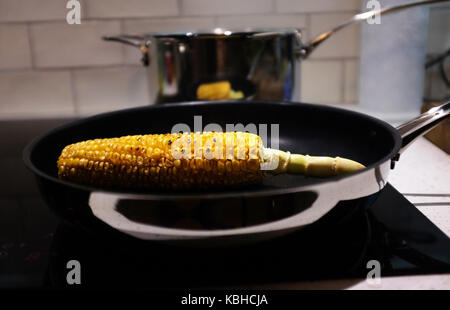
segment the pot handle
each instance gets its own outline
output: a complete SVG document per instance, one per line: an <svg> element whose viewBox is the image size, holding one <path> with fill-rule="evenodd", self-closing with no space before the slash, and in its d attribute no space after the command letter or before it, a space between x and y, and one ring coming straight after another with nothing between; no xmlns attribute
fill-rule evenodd
<svg viewBox="0 0 450 310"><path fill-rule="evenodd" d="M401 153L411 145L414 140L421 136L425 134L436 126L445 119L450 116L450 101L449 101L441 105L433 108L422 114L416 118L401 125L396 128L400 134L402 138L402 145L397 156L393 160L397 161L399 158Z"/></svg>
<svg viewBox="0 0 450 310"><path fill-rule="evenodd" d="M304 59L308 57L311 52L318 46L331 36L342 29L350 25L358 23L369 19L377 15L386 14L409 8L417 6L427 5L442 2L446 2L450 0L428 0L398 5L394 6L360 13L347 20L336 26L330 30L320 34L315 37L308 43L301 46L296 51L296 55Z"/></svg>
<svg viewBox="0 0 450 310"><path fill-rule="evenodd" d="M149 48L151 44L151 40L147 38L141 37L143 36L123 35L120 35L116 36L103 36L102 39L106 41L113 41L122 43L136 47L140 49L143 55L141 60L144 65L144 66L148 66L150 64L149 49Z"/></svg>

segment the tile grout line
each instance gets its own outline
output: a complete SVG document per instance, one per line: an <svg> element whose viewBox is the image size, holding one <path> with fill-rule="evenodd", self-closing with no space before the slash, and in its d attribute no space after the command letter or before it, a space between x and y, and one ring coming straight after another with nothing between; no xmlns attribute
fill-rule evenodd
<svg viewBox="0 0 450 310"><path fill-rule="evenodd" d="M85 17L86 16L88 20L89 19L89 15L88 6L88 1L84 0L82 2L82 11ZM81 17L81 24L82 22L82 21L86 19L86 18Z"/></svg>
<svg viewBox="0 0 450 310"><path fill-rule="evenodd" d="M126 48L124 44L120 44L121 49L122 59L121 64L123 65L127 64L127 59L126 54L127 56L126 49ZM125 34L125 21L126 20L123 19L119 20L119 34Z"/></svg>
<svg viewBox="0 0 450 310"><path fill-rule="evenodd" d="M308 12L305 16L306 32L308 42L310 39L311 41L311 14L309 13Z"/></svg>
<svg viewBox="0 0 450 310"><path fill-rule="evenodd" d="M346 90L347 82L348 82L346 78L347 68L347 62L344 58L342 61L341 59L341 76L342 80L341 85L341 101L343 102L347 102Z"/></svg>
<svg viewBox="0 0 450 310"><path fill-rule="evenodd" d="M34 45L34 41L32 38L31 29L31 25L28 23L26 23L26 27L28 43L29 47L30 58L31 68L34 71L36 69L35 60Z"/></svg>
<svg viewBox="0 0 450 310"><path fill-rule="evenodd" d="M356 68L357 67L355 72L356 76L356 90L354 96L355 94L354 102L358 104L359 104L359 99L360 81L360 60L359 56L358 58L354 60L356 64Z"/></svg>
<svg viewBox="0 0 450 310"><path fill-rule="evenodd" d="M177 6L178 16L184 16L183 12L184 10L183 1L181 0L177 0Z"/></svg>
<svg viewBox="0 0 450 310"><path fill-rule="evenodd" d="M25 68L14 68L0 69L0 74L3 73L5 74L10 73L14 73L47 72L57 72L71 70L83 70L98 69L117 68L125 66L128 67L140 67L142 66L139 64L124 63L126 64L118 63L113 64L109 64L91 65L69 66L65 67L47 67Z"/></svg>
<svg viewBox="0 0 450 310"><path fill-rule="evenodd" d="M78 98L76 90L75 79L74 73L74 69L70 68L72 69L69 69L70 87L71 93L71 97L73 110L73 114L75 115L79 115Z"/></svg>
<svg viewBox="0 0 450 310"><path fill-rule="evenodd" d="M272 2L272 13L276 13L275 14L277 13L277 9L276 0L271 0Z"/></svg>

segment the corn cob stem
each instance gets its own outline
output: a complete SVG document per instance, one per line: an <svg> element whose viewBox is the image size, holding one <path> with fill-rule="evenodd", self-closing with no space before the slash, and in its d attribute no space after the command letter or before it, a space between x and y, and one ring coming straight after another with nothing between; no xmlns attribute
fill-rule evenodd
<svg viewBox="0 0 450 310"><path fill-rule="evenodd" d="M285 173L307 175L305 176L322 177L337 176L342 175L360 170L364 168L364 165L349 159L339 157L315 156L304 155L270 149L265 149L264 151L267 161L278 160L278 165L276 169L269 171L274 174Z"/></svg>

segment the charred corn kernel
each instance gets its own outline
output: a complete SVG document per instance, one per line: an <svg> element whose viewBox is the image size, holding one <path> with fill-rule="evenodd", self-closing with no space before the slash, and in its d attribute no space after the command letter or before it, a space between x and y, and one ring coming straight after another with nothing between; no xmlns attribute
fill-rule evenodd
<svg viewBox="0 0 450 310"><path fill-rule="evenodd" d="M228 132L224 133L203 132L203 133L125 136L118 138L111 138L90 140L69 145L64 148L57 162L59 178L89 185L99 185L106 184L118 187L135 188L164 188L181 189L219 187L229 185L250 184L260 182L263 175L258 158L262 145L260 137L249 133ZM237 156L231 159L226 158L229 154ZM250 154L257 158L249 159Z"/></svg>
<svg viewBox="0 0 450 310"><path fill-rule="evenodd" d="M197 89L197 99L204 100L213 100L230 99L231 88L231 84L227 81L222 81L218 82L201 84Z"/></svg>

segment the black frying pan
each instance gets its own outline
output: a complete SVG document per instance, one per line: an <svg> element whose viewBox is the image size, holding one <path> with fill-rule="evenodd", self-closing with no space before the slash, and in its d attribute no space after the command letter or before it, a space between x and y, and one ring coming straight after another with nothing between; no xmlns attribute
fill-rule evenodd
<svg viewBox="0 0 450 310"><path fill-rule="evenodd" d="M445 104L396 129L382 121L363 114L327 106L282 102L193 102L143 107L102 114L68 124L53 131L33 141L24 151L24 161L36 176L40 191L46 201L55 212L66 219L89 226L98 224L99 219L111 226L133 236L143 239L182 242L192 241L213 244L228 242L246 242L275 237L311 224L329 212L339 201L356 200L360 202L372 197L385 186L389 172L399 155L413 139L423 134L449 115L450 103ZM367 168L349 175L323 179L306 177L298 175L280 175L266 178L263 185L232 190L192 192L154 191L150 192L128 191L123 192L81 185L57 179L56 161L64 146L82 140L138 134L171 132L172 126L178 123L186 123L193 129L194 115L202 115L203 127L208 123L216 123L224 127L226 123L237 124L279 124L279 148L296 153L347 157L363 163ZM275 141L268 139L266 146L271 146Z"/></svg>

